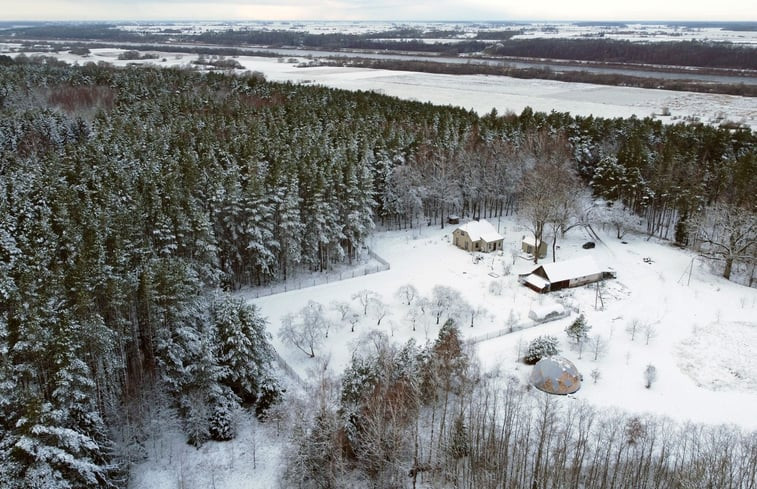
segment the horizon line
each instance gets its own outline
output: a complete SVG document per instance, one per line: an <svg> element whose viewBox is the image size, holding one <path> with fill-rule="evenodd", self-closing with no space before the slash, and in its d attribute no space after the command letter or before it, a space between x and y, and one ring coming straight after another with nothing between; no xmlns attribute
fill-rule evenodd
<svg viewBox="0 0 757 489"><path fill-rule="evenodd" d="M280 22L300 23L307 22L340 23L344 22L351 23L392 22L421 23L487 23L491 24L502 23L597 23L620 24L661 24L680 23L709 25L714 24L757 24L757 20L703 20L671 19L644 20L624 19L502 19L498 20L486 19L354 19L231 19L227 18L187 19L174 18L136 19L122 18L120 19L99 19L95 20L73 19L0 19L0 24L12 22L29 23L110 23L133 22L155 23L160 22L196 22L200 23L207 22L226 22L230 23L255 22L275 23Z"/></svg>

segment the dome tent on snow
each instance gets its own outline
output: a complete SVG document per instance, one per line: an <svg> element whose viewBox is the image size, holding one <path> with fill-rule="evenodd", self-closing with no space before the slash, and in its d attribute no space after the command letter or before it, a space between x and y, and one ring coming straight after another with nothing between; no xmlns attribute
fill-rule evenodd
<svg viewBox="0 0 757 489"><path fill-rule="evenodd" d="M573 393L580 389L581 381L581 376L572 362L563 357L555 355L543 358L535 364L529 378L530 383L540 390L552 394L559 394L563 395Z"/></svg>

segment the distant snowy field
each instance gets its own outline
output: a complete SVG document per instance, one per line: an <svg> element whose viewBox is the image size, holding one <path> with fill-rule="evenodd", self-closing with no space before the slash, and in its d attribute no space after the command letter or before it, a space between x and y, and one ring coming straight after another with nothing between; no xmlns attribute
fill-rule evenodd
<svg viewBox="0 0 757 489"><path fill-rule="evenodd" d="M544 112L569 112L574 115L602 117L647 117L653 115L666 123L696 120L712 124L729 121L746 125L757 130L757 98L725 95L612 86L531 79L527 80L500 76L474 75L450 75L356 68L324 67L298 67L299 63L311 61L303 58L273 58L240 56L234 58L248 70L261 72L271 81L313 84L348 90L368 90L410 100L463 107L483 115L495 108L500 115L509 112L520 113L525 107ZM134 61L117 60L120 49L99 48L86 57L61 52L54 56L71 64L104 61L117 66L126 66ZM188 66L198 55L183 53L156 52L158 59L138 63L162 66ZM0 43L0 54L10 52L14 45ZM670 116L662 116L663 109L669 109Z"/></svg>
<svg viewBox="0 0 757 489"><path fill-rule="evenodd" d="M424 32L457 30L459 38L470 38L479 32L512 30L523 32L513 38L574 38L578 39L595 38L621 39L636 42L676 42L693 40L750 44L757 44L757 31L736 31L718 27L682 26L647 23L630 23L626 24L610 23L606 25L589 25L566 22L522 22L509 24L500 22L431 22L351 21L306 21L302 22L274 21L259 22L251 21L234 22L199 22L141 23L121 24L120 28L129 31L170 35L177 31L189 35L211 31L242 30L252 30L273 31L277 30L307 32L314 34L344 33L361 34L383 32L395 29L418 29ZM451 39L438 39L446 43Z"/></svg>

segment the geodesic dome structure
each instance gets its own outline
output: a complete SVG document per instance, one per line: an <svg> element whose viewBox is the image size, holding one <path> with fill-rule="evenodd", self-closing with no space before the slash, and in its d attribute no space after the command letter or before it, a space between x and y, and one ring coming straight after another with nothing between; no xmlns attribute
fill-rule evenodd
<svg viewBox="0 0 757 489"><path fill-rule="evenodd" d="M581 381L581 376L572 362L565 358L560 356L550 356L540 359L534 366L529 378L529 382L538 389L551 394L558 394L563 395L573 393L580 389Z"/></svg>

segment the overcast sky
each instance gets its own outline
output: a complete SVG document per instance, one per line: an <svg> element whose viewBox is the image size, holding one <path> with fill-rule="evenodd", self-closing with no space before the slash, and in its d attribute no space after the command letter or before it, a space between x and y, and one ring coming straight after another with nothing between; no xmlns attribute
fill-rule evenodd
<svg viewBox="0 0 757 489"><path fill-rule="evenodd" d="M757 0L636 0L624 1L602 0L453 0L430 1L420 0L227 0L210 1L165 0L0 0L0 20L506 20L692 20L709 21L720 20L757 21Z"/></svg>

